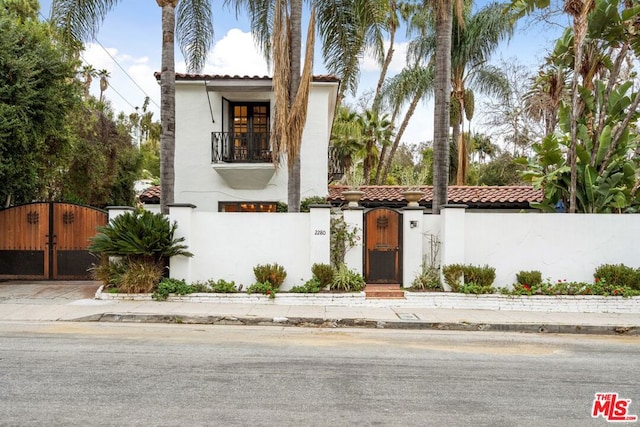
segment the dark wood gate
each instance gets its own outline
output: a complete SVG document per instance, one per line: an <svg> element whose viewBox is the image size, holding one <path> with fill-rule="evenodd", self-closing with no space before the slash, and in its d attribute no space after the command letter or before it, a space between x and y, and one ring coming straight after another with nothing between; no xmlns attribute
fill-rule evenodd
<svg viewBox="0 0 640 427"><path fill-rule="evenodd" d="M365 277L366 283L387 284L398 284L402 283L401 261L402 257L401 240L401 214L394 210L386 208L376 208L365 213Z"/></svg>
<svg viewBox="0 0 640 427"><path fill-rule="evenodd" d="M107 213L101 210L89 207L65 203L34 203L10 208L0 211L0 279L61 279L80 280L89 278L88 269L96 260L87 249L89 243L88 239L96 234L96 227L106 225L107 221Z"/></svg>

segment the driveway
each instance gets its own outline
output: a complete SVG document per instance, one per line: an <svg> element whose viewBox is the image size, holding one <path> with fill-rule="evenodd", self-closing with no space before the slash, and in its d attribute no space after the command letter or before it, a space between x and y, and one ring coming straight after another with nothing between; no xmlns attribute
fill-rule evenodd
<svg viewBox="0 0 640 427"><path fill-rule="evenodd" d="M0 301L5 300L28 300L35 303L46 304L48 300L54 303L59 303L63 300L73 301L83 299L90 299L94 298L95 294L101 283L97 281L5 281L0 283Z"/></svg>

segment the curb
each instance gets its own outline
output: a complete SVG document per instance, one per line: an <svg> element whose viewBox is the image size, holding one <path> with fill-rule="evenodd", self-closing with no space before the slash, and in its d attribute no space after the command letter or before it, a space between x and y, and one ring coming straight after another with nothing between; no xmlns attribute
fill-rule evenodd
<svg viewBox="0 0 640 427"><path fill-rule="evenodd" d="M640 336L640 328L632 326L596 325L544 324L523 324L485 323L451 322L391 321L359 319L335 319L292 317L255 317L175 315L102 313L69 320L75 322L149 323L186 324L221 325L300 327L317 328L363 328L386 329L420 330L461 331L480 331L570 334L611 335Z"/></svg>

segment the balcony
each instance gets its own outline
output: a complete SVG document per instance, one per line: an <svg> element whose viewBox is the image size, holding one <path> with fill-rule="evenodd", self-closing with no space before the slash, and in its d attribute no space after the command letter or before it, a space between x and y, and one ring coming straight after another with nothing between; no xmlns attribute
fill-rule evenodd
<svg viewBox="0 0 640 427"><path fill-rule="evenodd" d="M270 146L269 133L265 132L212 132L211 136L212 146L212 163L272 163L272 152Z"/></svg>
<svg viewBox="0 0 640 427"><path fill-rule="evenodd" d="M272 161L272 153L269 142L269 133L241 132L211 132L212 150L212 167L224 180L228 186L234 189L264 189L275 174L275 166Z"/></svg>

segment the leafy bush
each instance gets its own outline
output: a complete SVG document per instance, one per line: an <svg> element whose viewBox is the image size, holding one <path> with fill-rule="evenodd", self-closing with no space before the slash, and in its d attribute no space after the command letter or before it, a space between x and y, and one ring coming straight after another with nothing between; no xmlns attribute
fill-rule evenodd
<svg viewBox="0 0 640 427"><path fill-rule="evenodd" d="M320 196L312 196L306 198L301 201L300 208L300 212L310 212L310 206L316 204L326 204L328 203L326 197Z"/></svg>
<svg viewBox="0 0 640 427"><path fill-rule="evenodd" d="M155 291L151 297L156 300L161 301L167 300L169 294L174 294L185 295L193 292L192 287L190 286L183 280L168 278L164 278L158 285Z"/></svg>
<svg viewBox="0 0 640 427"><path fill-rule="evenodd" d="M440 271L438 267L428 266L427 264L423 263L421 268L421 272L416 276L412 282L411 289L429 290L441 290L443 289L440 277Z"/></svg>
<svg viewBox="0 0 640 427"><path fill-rule="evenodd" d="M518 284L526 284L530 286L534 286L542 283L542 275L540 271L534 271L521 271L516 274L516 279Z"/></svg>
<svg viewBox="0 0 640 427"><path fill-rule="evenodd" d="M290 289L290 292L295 293L318 293L324 287L316 277L312 278L302 285L295 286Z"/></svg>
<svg viewBox="0 0 640 427"><path fill-rule="evenodd" d="M640 269L636 269L620 264L615 265L613 264L605 264L598 267L594 273L594 277L601 280L605 280L607 283L615 285L629 287L635 289L640 290Z"/></svg>
<svg viewBox="0 0 640 427"><path fill-rule="evenodd" d="M212 292L217 293L234 293L239 292L234 281L229 282L221 279L216 282L211 281L209 282Z"/></svg>
<svg viewBox="0 0 640 427"><path fill-rule="evenodd" d="M106 226L98 227L98 234L90 239L89 251L100 254L100 264L94 268L94 276L108 285L114 285L122 292L152 292L158 284L165 270L165 266L169 258L176 255L193 256L182 243L184 238L173 238L178 223L170 224L167 218L160 214L156 214L143 210L138 210L124 214L112 219ZM159 270L161 276L156 276ZM110 257L116 258L110 261Z"/></svg>
<svg viewBox="0 0 640 427"><path fill-rule="evenodd" d="M120 278L120 282L118 288L120 292L129 293L148 293L153 291L161 280L163 273L163 269L159 265L141 260L129 260L125 262L125 268Z"/></svg>
<svg viewBox="0 0 640 427"><path fill-rule="evenodd" d="M265 282L257 282L248 287L246 292L247 294L260 293L268 296L272 299L275 298L275 294L277 293L278 287L271 284L271 283L267 281Z"/></svg>
<svg viewBox="0 0 640 427"><path fill-rule="evenodd" d="M459 293L470 294L492 294L496 292L496 290L493 286L480 285L470 282L471 283L466 283L462 285L459 289Z"/></svg>
<svg viewBox="0 0 640 427"><path fill-rule="evenodd" d="M181 245L185 238L174 238L174 234L177 228L177 223L170 224L168 219L159 213L154 213L144 210L138 210L133 212L127 212L112 219L106 226L98 227L98 234L90 239L89 251L110 256L126 257L130 259L150 259L159 264L161 260L177 255L194 256L187 249L187 245Z"/></svg>
<svg viewBox="0 0 640 427"><path fill-rule="evenodd" d="M355 292L363 290L365 286L364 278L358 273L348 268L345 264L341 264L335 273L333 282L331 285L330 289L351 292Z"/></svg>
<svg viewBox="0 0 640 427"><path fill-rule="evenodd" d="M490 267L487 265L481 267L479 266L456 264L443 266L443 274L446 282L451 288L453 292L461 292L463 284L473 284L478 286L481 288L490 288L495 280L495 268Z"/></svg>
<svg viewBox="0 0 640 427"><path fill-rule="evenodd" d="M603 279L596 278L593 283L581 282L569 282L565 280L559 280L555 283L547 282L543 282L536 285L520 284L514 285L512 289L503 289L502 293L508 295L594 295L631 297L640 295L640 291L627 286L622 286L608 283Z"/></svg>
<svg viewBox="0 0 640 427"><path fill-rule="evenodd" d="M452 264L443 266L443 274L445 282L450 286L453 292L458 292L463 282L464 272L465 266L461 264Z"/></svg>
<svg viewBox="0 0 640 427"><path fill-rule="evenodd" d="M314 277L318 280L320 289L331 285L333 281L335 273L334 267L328 264L315 263L312 266L311 270Z"/></svg>
<svg viewBox="0 0 640 427"><path fill-rule="evenodd" d="M282 285L287 275L286 271L283 266L276 263L272 264L257 265L253 270L257 282L262 283L269 282L273 287L278 288Z"/></svg>

